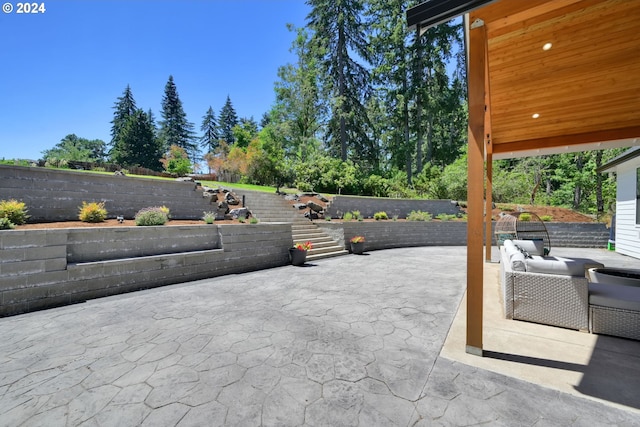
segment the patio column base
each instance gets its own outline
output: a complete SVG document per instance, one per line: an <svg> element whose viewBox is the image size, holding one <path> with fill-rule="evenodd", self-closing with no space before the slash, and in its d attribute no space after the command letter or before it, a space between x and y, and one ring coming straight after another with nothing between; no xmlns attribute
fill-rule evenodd
<svg viewBox="0 0 640 427"><path fill-rule="evenodd" d="M467 352L466 353L481 357L483 357L484 356L482 348L475 347L473 346L467 345L465 351Z"/></svg>

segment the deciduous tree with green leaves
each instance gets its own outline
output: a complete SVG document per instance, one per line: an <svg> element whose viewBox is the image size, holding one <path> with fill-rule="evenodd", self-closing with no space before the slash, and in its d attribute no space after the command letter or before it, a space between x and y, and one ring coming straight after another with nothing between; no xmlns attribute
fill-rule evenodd
<svg viewBox="0 0 640 427"><path fill-rule="evenodd" d="M106 143L100 139L90 140L85 138L81 138L74 134L69 134L51 149L41 152L45 160L53 158L69 161L96 162L101 162L105 160Z"/></svg>

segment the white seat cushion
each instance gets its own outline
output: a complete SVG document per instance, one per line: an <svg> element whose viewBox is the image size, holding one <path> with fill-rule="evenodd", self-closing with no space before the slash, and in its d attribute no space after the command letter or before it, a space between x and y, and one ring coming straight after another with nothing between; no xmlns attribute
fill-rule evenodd
<svg viewBox="0 0 640 427"><path fill-rule="evenodd" d="M636 311L640 311L640 288L630 286L600 283L589 283L589 304L607 307Z"/></svg>

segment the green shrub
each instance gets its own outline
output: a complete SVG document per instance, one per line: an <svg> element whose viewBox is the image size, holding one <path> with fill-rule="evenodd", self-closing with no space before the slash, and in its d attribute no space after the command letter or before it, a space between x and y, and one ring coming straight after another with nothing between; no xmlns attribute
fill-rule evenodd
<svg viewBox="0 0 640 427"><path fill-rule="evenodd" d="M392 219L394 222L398 220L398 215L393 215Z"/></svg>
<svg viewBox="0 0 640 427"><path fill-rule="evenodd" d="M374 215L374 219L377 220L388 220L388 216L386 212L382 211L380 212L376 212Z"/></svg>
<svg viewBox="0 0 640 427"><path fill-rule="evenodd" d="M0 201L0 218L6 218L10 222L15 225L19 225L24 224L29 217L27 213L26 203L13 199L8 200L4 200Z"/></svg>
<svg viewBox="0 0 640 427"><path fill-rule="evenodd" d="M533 216L529 213L521 213L519 216L519 220L522 221L530 221L532 217Z"/></svg>
<svg viewBox="0 0 640 427"><path fill-rule="evenodd" d="M351 221L353 218L353 214L350 212L346 212L345 214L344 212L343 219L345 221Z"/></svg>
<svg viewBox="0 0 640 427"><path fill-rule="evenodd" d="M360 211L356 210L354 211L352 211L353 217L357 220L361 221L363 217L362 216Z"/></svg>
<svg viewBox="0 0 640 427"><path fill-rule="evenodd" d="M302 192L308 192L313 190L313 189L312 185L306 182L302 181L297 181L296 184L295 183L297 189Z"/></svg>
<svg viewBox="0 0 640 427"><path fill-rule="evenodd" d="M325 219L325 221L330 222L332 218L330 217L332 216L326 216Z"/></svg>
<svg viewBox="0 0 640 427"><path fill-rule="evenodd" d="M238 221L241 223L245 223L246 221L244 217L238 217Z"/></svg>
<svg viewBox="0 0 640 427"><path fill-rule="evenodd" d="M102 222L106 219L107 213L104 202L92 202L88 203L83 200L82 205L79 209L79 220L84 222L95 223Z"/></svg>
<svg viewBox="0 0 640 427"><path fill-rule="evenodd" d="M8 218L4 217L2 218L0 218L0 230L4 230L11 229L15 228L15 226Z"/></svg>
<svg viewBox="0 0 640 427"><path fill-rule="evenodd" d="M449 214L441 213L436 216L436 218L442 221L449 221L457 218L458 217L454 214Z"/></svg>
<svg viewBox="0 0 640 427"><path fill-rule="evenodd" d="M543 221L547 222L552 221L553 217L550 215L543 215L539 218Z"/></svg>
<svg viewBox="0 0 640 427"><path fill-rule="evenodd" d="M407 220L412 221L429 221L432 219L432 215L430 213L421 211L417 211L413 210L407 217Z"/></svg>
<svg viewBox="0 0 640 427"><path fill-rule="evenodd" d="M106 172L106 168L104 167L99 167L95 166L97 167L92 167L91 169L92 171L101 172Z"/></svg>
<svg viewBox="0 0 640 427"><path fill-rule="evenodd" d="M257 218L253 217L251 217L249 221L250 224L256 224L260 221Z"/></svg>
<svg viewBox="0 0 640 427"><path fill-rule="evenodd" d="M216 214L213 212L203 212L203 218L202 218L206 224L212 224L214 223Z"/></svg>
<svg viewBox="0 0 640 427"><path fill-rule="evenodd" d="M168 220L167 214L163 211L161 207L149 207L140 210L136 213L135 218L135 222L137 226L155 226L164 225Z"/></svg>

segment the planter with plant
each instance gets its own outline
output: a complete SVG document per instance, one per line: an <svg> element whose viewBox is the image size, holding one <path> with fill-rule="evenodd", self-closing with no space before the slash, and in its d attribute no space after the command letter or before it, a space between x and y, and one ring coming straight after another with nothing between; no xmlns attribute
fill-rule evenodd
<svg viewBox="0 0 640 427"><path fill-rule="evenodd" d="M365 238L362 236L355 236L350 239L350 242L351 252L355 254L361 254L364 252L364 248Z"/></svg>
<svg viewBox="0 0 640 427"><path fill-rule="evenodd" d="M306 261L307 252L312 248L313 244L309 241L303 243L301 242L295 243L293 247L289 249L290 259L291 263L295 266L299 266L303 265Z"/></svg>

